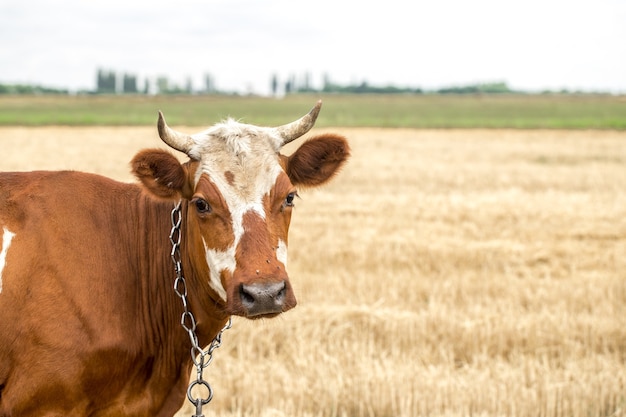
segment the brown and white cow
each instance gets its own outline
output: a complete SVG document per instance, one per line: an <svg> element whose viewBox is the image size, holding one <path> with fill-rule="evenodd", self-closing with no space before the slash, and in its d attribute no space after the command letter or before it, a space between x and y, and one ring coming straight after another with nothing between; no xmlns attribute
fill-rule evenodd
<svg viewBox="0 0 626 417"><path fill-rule="evenodd" d="M294 122L277 128L256 127L229 120L198 134L188 135L171 130L159 113L158 133L163 141L191 158L183 165L169 152L154 149L140 151L130 164L143 185L121 183L101 176L78 172L0 172L0 416L172 416L183 402L191 368L190 338L180 325L183 308L172 287L174 272L170 251L171 209L182 199L181 263L187 283L190 309L195 317L200 345L207 345L232 315L254 318L272 317L297 305L287 273L287 232L298 187L315 187L328 181L348 159L349 147L342 135L324 134L307 140L290 157L279 154L282 146L311 130L320 109L320 101L309 114Z"/></svg>

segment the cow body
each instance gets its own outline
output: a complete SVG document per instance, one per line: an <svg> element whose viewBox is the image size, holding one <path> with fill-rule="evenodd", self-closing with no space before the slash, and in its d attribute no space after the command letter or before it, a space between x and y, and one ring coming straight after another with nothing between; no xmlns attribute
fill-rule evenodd
<svg viewBox="0 0 626 417"><path fill-rule="evenodd" d="M180 302L172 291L172 268L167 243L170 204L154 201L136 185L116 183L106 178L75 172L35 172L29 173L0 174L0 228L14 234L7 251L0 302L0 380L4 382L1 401L0 415L29 415L48 405L51 415L99 415L98 409L107 410L103 415L123 415L137 413L148 415L171 415L179 408L189 373L189 346L180 336ZM210 343L210 336L226 321L226 315L217 315L207 324L203 342Z"/></svg>
<svg viewBox="0 0 626 417"><path fill-rule="evenodd" d="M332 135L307 142L289 158L254 148L246 141L216 148L188 150L191 160L181 166L169 152L154 150L143 151L133 159L133 170L144 185L120 183L97 175L69 171L57 172L0 173L0 416L173 416L184 400L191 365L189 336L180 326L182 306L173 289L173 268L169 235L171 227L170 213L176 201L182 199L181 262L187 282L190 309L195 316L200 345L207 345L233 314L251 318L271 317L296 305L286 271L286 244L295 184L311 186L327 181L349 155L344 138ZM244 130L236 133L249 139L250 133ZM172 131L162 134L171 140Z"/></svg>

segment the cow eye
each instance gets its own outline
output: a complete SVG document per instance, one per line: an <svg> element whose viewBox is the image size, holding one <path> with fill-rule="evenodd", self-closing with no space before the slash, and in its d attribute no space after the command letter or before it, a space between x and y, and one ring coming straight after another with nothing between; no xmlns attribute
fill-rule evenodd
<svg viewBox="0 0 626 417"><path fill-rule="evenodd" d="M297 195L296 191L291 193L289 193L286 198L284 204L285 207L293 207L294 205L294 200Z"/></svg>
<svg viewBox="0 0 626 417"><path fill-rule="evenodd" d="M194 204L198 213L209 213L211 210L209 203L205 200L201 198L197 198L193 200L193 204Z"/></svg>

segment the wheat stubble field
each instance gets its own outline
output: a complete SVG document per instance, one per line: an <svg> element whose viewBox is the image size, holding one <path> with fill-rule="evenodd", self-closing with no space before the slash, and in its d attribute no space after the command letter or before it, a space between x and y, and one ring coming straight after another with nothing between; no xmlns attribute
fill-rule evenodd
<svg viewBox="0 0 626 417"><path fill-rule="evenodd" d="M236 318L206 375L216 394L204 414L220 416L626 416L626 132L539 130L434 130L339 128L351 141L354 156L339 178L326 188L299 192L303 199L297 201L290 236L290 276L300 302L297 308L277 319L251 322ZM48 127L34 128L0 127L0 171L66 168L96 172L131 182L127 163L139 148L160 146L155 127Z"/></svg>

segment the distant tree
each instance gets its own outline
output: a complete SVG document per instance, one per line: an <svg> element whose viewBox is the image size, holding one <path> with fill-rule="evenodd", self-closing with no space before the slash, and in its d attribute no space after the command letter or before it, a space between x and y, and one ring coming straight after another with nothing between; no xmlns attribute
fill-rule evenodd
<svg viewBox="0 0 626 417"><path fill-rule="evenodd" d="M160 94L166 94L170 91L169 88L169 81L167 77L163 76L159 76L156 81L157 93Z"/></svg>
<svg viewBox="0 0 626 417"><path fill-rule="evenodd" d="M98 69L97 74L97 87L96 91L99 93L108 94L112 94L116 92L116 75L114 71L107 71L102 69Z"/></svg>
<svg viewBox="0 0 626 417"><path fill-rule="evenodd" d="M278 94L278 87L279 83L277 74L274 73L271 78L271 91L273 96L277 96Z"/></svg>
<svg viewBox="0 0 626 417"><path fill-rule="evenodd" d="M205 82L205 87L204 92L208 94L211 94L216 92L216 88L215 81L214 77L210 74L206 73L204 78Z"/></svg>
<svg viewBox="0 0 626 417"><path fill-rule="evenodd" d="M137 77L134 75L128 74L124 74L123 77L123 81L122 92L126 94L134 94L138 93L137 82Z"/></svg>
<svg viewBox="0 0 626 417"><path fill-rule="evenodd" d="M298 91L295 75L291 74L285 83L285 89L284 87L285 94L290 94Z"/></svg>
<svg viewBox="0 0 626 417"><path fill-rule="evenodd" d="M328 73L324 73L323 78L323 82L322 91L325 92L336 92L337 86L332 82L329 74Z"/></svg>
<svg viewBox="0 0 626 417"><path fill-rule="evenodd" d="M291 92L296 92L298 91L298 87L297 78L295 74L293 74L290 76L291 88Z"/></svg>
<svg viewBox="0 0 626 417"><path fill-rule="evenodd" d="M299 91L304 92L310 92L315 91L312 89L311 80L311 74L310 72L306 72L303 76L303 83L301 87L300 85Z"/></svg>

